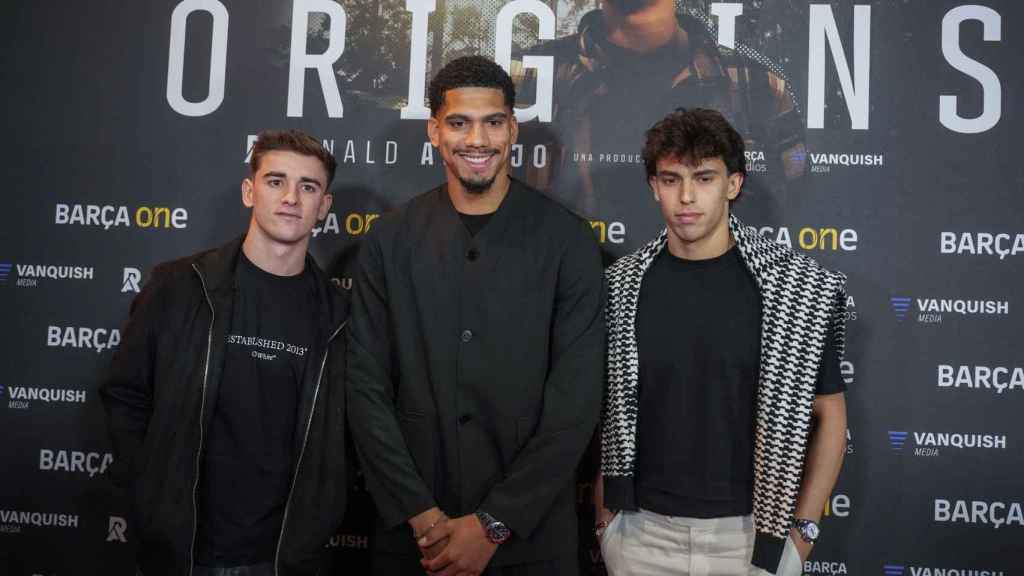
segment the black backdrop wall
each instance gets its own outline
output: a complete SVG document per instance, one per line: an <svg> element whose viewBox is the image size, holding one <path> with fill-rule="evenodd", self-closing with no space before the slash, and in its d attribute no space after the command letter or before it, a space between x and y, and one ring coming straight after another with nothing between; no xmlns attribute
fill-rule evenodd
<svg viewBox="0 0 1024 576"><path fill-rule="evenodd" d="M689 36L721 44L710 61L729 77L730 99L685 75L683 55L670 51L647 57L589 52L601 29L593 0L406 0L94 1L85 3L5 2L0 11L6 203L0 214L0 313L2 318L0 528L0 573L42 575L130 574L134 537L123 497L105 478L112 456L96 391L132 299L152 265L238 236L248 222L238 189L253 136L263 128L299 127L323 139L339 159L334 208L311 242L314 255L345 287L351 255L377 215L442 180L440 160L425 141L424 80L454 56L478 52L498 59L521 80L522 131L515 172L588 216L610 260L637 247L658 232L659 218L638 159L643 129L677 105L718 105L749 134L749 182L736 209L749 225L848 274L849 455L825 514L824 536L804 572L902 576L1018 574L1024 571L1024 426L1024 359L1019 342L1024 252L1024 170L1013 134L1020 134L1024 9L1018 2L923 0L808 3L802 1L686 2L678 8ZM357 481L346 525L330 544L337 574L364 574L372 504ZM602 573L590 538L580 554L585 573ZM589 497L585 480L580 488L581 531L589 535ZM591 68L577 66L582 45Z"/></svg>

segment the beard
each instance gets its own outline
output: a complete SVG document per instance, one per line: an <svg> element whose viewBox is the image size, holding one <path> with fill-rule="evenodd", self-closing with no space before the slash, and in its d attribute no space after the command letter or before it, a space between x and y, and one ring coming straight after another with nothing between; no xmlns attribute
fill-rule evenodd
<svg viewBox="0 0 1024 576"><path fill-rule="evenodd" d="M660 0L604 0L623 14L633 14L651 6L657 3Z"/></svg>
<svg viewBox="0 0 1024 576"><path fill-rule="evenodd" d="M476 195L481 195L488 191L496 180L496 175L489 178L481 180L472 180L464 178L460 176L459 179L465 190L470 193Z"/></svg>
<svg viewBox="0 0 1024 576"><path fill-rule="evenodd" d="M458 179L468 193L476 195L481 195L487 192L491 187L495 181L500 170L500 167L493 175L489 176L480 174L469 177L456 173ZM475 151L479 153L487 153L500 155L498 149L483 148L467 149L461 148L455 151L455 155Z"/></svg>

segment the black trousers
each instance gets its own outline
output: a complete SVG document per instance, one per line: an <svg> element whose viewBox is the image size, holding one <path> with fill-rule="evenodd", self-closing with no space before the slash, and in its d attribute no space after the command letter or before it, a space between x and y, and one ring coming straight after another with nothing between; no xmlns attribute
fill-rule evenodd
<svg viewBox="0 0 1024 576"><path fill-rule="evenodd" d="M579 559L573 554L553 560L506 566L498 568L490 567L483 572L483 576L579 576ZM391 555L378 552L373 555L372 574L376 576L423 576L427 574L420 564L418 556Z"/></svg>

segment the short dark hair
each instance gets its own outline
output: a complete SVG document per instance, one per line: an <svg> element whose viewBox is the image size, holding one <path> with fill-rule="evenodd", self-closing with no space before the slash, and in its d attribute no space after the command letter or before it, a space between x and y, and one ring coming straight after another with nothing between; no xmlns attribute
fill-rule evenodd
<svg viewBox="0 0 1024 576"><path fill-rule="evenodd" d="M685 163L696 165L705 159L721 157L730 175L738 172L746 177L745 145L742 137L724 117L716 110L700 108L686 109L680 108L663 118L646 132L646 140L642 153L648 179L656 174L658 160L673 156Z"/></svg>
<svg viewBox="0 0 1024 576"><path fill-rule="evenodd" d="M428 92L429 103L432 117L436 115L444 103L445 95L448 90L466 87L494 88L503 92L505 104L511 108L515 105L515 86L509 74L495 62L483 56L475 55L461 57L453 60L443 67L430 82Z"/></svg>
<svg viewBox="0 0 1024 576"><path fill-rule="evenodd" d="M261 132L253 146L250 161L250 169L252 174L257 174L263 154L273 151L288 151L303 155L316 157L323 165L328 175L328 180L325 184L325 191L329 187L334 178L337 166L337 162L332 153L325 148L320 142L304 132L299 130L292 129L283 131L267 130Z"/></svg>

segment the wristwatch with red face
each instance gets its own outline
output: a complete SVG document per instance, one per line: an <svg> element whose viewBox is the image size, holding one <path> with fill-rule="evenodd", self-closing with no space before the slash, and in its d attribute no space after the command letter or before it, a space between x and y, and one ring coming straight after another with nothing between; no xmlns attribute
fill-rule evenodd
<svg viewBox="0 0 1024 576"><path fill-rule="evenodd" d="M497 520L488 513L478 510L475 514L483 527L487 538L492 544L501 544L507 540L511 536L511 532L505 524Z"/></svg>

